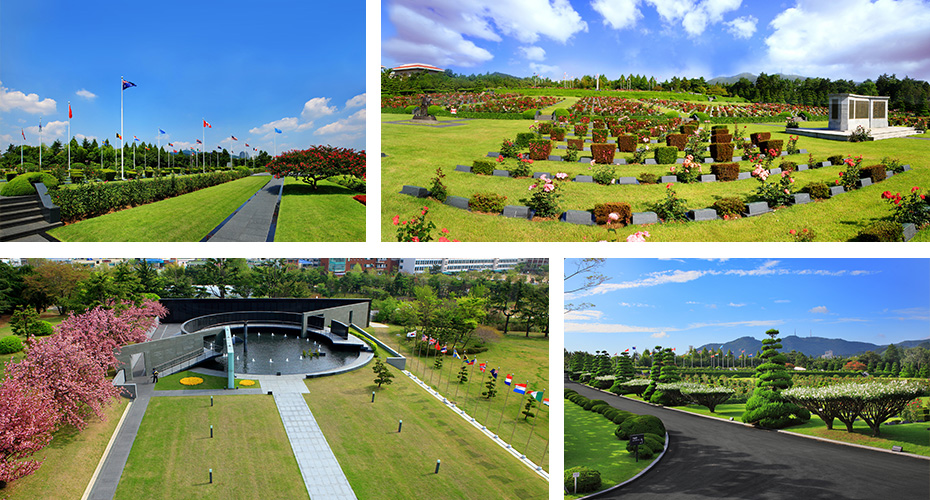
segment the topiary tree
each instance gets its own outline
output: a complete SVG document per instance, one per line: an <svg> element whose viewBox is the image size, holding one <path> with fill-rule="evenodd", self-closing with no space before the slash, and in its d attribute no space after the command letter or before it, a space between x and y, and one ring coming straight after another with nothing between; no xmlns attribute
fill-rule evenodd
<svg viewBox="0 0 930 500"><path fill-rule="evenodd" d="M624 382L633 378L635 372L634 371L632 360L627 352L622 352L618 360L617 366L614 372L617 382Z"/></svg>
<svg viewBox="0 0 930 500"><path fill-rule="evenodd" d="M599 471L583 466L577 466L565 470L564 479L564 485L566 492L571 494L578 493L584 493L598 491L601 487L601 479ZM573 477L576 472L580 474L577 480Z"/></svg>
<svg viewBox="0 0 930 500"><path fill-rule="evenodd" d="M379 388L383 385L382 384L388 385L392 383L392 379L394 376L380 358L377 358L375 366L374 365L373 370L376 376L374 382L377 383Z"/></svg>
<svg viewBox="0 0 930 500"><path fill-rule="evenodd" d="M716 406L725 402L736 392L732 389L722 387L708 386L697 384L681 384L680 392L683 396L696 404L706 406L712 414Z"/></svg>
<svg viewBox="0 0 930 500"><path fill-rule="evenodd" d="M771 329L765 332L770 338L762 340L763 346L761 356L763 362L756 369L756 387L752 395L747 401L744 412L740 419L744 422L769 428L780 428L805 422L810 418L810 412L783 398L779 391L786 389L791 386L791 378L785 366L787 362L786 356L778 351L782 346L778 337L779 331L775 329Z"/></svg>
<svg viewBox="0 0 930 500"><path fill-rule="evenodd" d="M524 418L526 421L530 417L535 417L532 410L536 405L536 399L532 395L528 395L527 399L524 406L524 410L520 413L524 414Z"/></svg>
<svg viewBox="0 0 930 500"><path fill-rule="evenodd" d="M492 398L497 394L496 383L496 377L489 373L488 379L485 383L487 390L481 393L488 399Z"/></svg>
<svg viewBox="0 0 930 500"><path fill-rule="evenodd" d="M467 382L468 380L468 372L467 367L469 366L463 364L457 376L457 379L459 384L463 384Z"/></svg>
<svg viewBox="0 0 930 500"><path fill-rule="evenodd" d="M612 370L610 357L605 349L604 351L596 351L597 354L595 364L594 371L595 376L600 376L609 375Z"/></svg>
<svg viewBox="0 0 930 500"><path fill-rule="evenodd" d="M656 386L659 382L659 378L661 374L661 370L664 359L664 353L661 346L656 346L654 352L652 359L652 365L650 373L650 378L651 382L644 392L642 393L643 399L649 401L656 390Z"/></svg>

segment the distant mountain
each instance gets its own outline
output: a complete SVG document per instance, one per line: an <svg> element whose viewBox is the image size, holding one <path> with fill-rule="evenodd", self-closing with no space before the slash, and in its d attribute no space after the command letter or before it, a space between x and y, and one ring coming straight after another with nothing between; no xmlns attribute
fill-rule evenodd
<svg viewBox="0 0 930 500"><path fill-rule="evenodd" d="M835 356L851 356L861 354L867 351L871 351L881 354L888 346L863 342L849 341L842 339L831 339L820 337L800 337L792 335L781 338L782 352L798 351L809 357L818 357L831 350ZM755 353L761 350L762 346L761 340L746 336L723 343L711 343L696 347L697 351L705 348L709 350L722 347L725 353L728 349L737 355L744 350L746 354ZM900 348L908 348L919 346L930 348L930 339L906 341L894 344Z"/></svg>
<svg viewBox="0 0 930 500"><path fill-rule="evenodd" d="M745 78L754 83L757 79L758 75L750 73L741 73L737 75L726 77L716 77L707 81L708 84L725 84L729 85L738 82L741 78ZM799 75L787 75L779 73L775 74L785 80L804 80L810 78Z"/></svg>

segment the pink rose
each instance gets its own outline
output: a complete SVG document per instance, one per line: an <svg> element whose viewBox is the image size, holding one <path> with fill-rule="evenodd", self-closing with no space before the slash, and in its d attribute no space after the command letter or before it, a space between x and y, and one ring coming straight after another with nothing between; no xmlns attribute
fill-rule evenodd
<svg viewBox="0 0 930 500"><path fill-rule="evenodd" d="M395 226L399 224L399 215L395 215L392 219L393 225L395 225Z"/></svg>

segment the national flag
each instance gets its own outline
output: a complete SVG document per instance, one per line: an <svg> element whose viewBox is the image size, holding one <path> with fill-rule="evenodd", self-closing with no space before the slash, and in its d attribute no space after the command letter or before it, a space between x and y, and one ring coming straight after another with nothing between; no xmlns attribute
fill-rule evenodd
<svg viewBox="0 0 930 500"><path fill-rule="evenodd" d="M42 125L41 120L40 118L39 125L39 130L41 133L42 129Z"/></svg>
<svg viewBox="0 0 930 500"><path fill-rule="evenodd" d="M171 147L173 147L173 143L169 143L167 144Z"/></svg>
<svg viewBox="0 0 930 500"><path fill-rule="evenodd" d="M432 338L429 338L429 345L433 345L437 343L437 340Z"/></svg>
<svg viewBox="0 0 930 500"><path fill-rule="evenodd" d="M486 371L486 369L487 363L480 363L479 366L479 370L482 372Z"/></svg>
<svg viewBox="0 0 930 500"><path fill-rule="evenodd" d="M410 332L409 331L406 335L407 338L415 338L416 332L414 331Z"/></svg>
<svg viewBox="0 0 930 500"><path fill-rule="evenodd" d="M238 140L233 134L231 137L234 141L238 141Z"/></svg>
<svg viewBox="0 0 930 500"><path fill-rule="evenodd" d="M24 129L21 128L21 133L24 141L25 140L26 140L25 134L24 133Z"/></svg>
<svg viewBox="0 0 930 500"><path fill-rule="evenodd" d="M133 83L125 80L126 79L121 79L122 85L122 89L124 90L131 87L135 87L137 85Z"/></svg>
<svg viewBox="0 0 930 500"><path fill-rule="evenodd" d="M70 101L68 105L69 107L69 119L73 118L72 110L71 108Z"/></svg>
<svg viewBox="0 0 930 500"><path fill-rule="evenodd" d="M749 354L748 357L753 357L753 354Z"/></svg>
<svg viewBox="0 0 930 500"><path fill-rule="evenodd" d="M251 146L247 143L246 142L245 147L249 147Z"/></svg>
<svg viewBox="0 0 930 500"><path fill-rule="evenodd" d="M542 391L534 391L530 392L530 396L537 400L537 401L542 402L543 398L544 390Z"/></svg>
<svg viewBox="0 0 930 500"><path fill-rule="evenodd" d="M508 374L505 379L505 384L507 385L511 385L513 377L512 374Z"/></svg>
<svg viewBox="0 0 930 500"><path fill-rule="evenodd" d="M626 352L625 353L630 351L630 349L628 348L626 349L622 352Z"/></svg>
<svg viewBox="0 0 930 500"><path fill-rule="evenodd" d="M443 346L440 350L440 352L444 354L447 353L447 346Z"/></svg>
<svg viewBox="0 0 930 500"><path fill-rule="evenodd" d="M516 392L522 394L526 394L527 389L527 385L525 384L516 384L514 387L514 392Z"/></svg>
<svg viewBox="0 0 930 500"><path fill-rule="evenodd" d="M257 151L257 148L253 148L253 151Z"/></svg>
<svg viewBox="0 0 930 500"><path fill-rule="evenodd" d="M422 334L421 341L423 341L424 342L428 340L428 336L424 334L423 336Z"/></svg>
<svg viewBox="0 0 930 500"><path fill-rule="evenodd" d="M633 345L632 350L634 350L635 352L636 348L635 345L634 347Z"/></svg>
<svg viewBox="0 0 930 500"><path fill-rule="evenodd" d="M116 135L117 139L122 139L121 135L117 132Z"/></svg>
<svg viewBox="0 0 930 500"><path fill-rule="evenodd" d="M166 133L164 130L160 129L159 128L159 133L163 134L167 134Z"/></svg>
<svg viewBox="0 0 930 500"><path fill-rule="evenodd" d="M675 351L677 349L673 347L672 349L671 347L671 351Z"/></svg>
<svg viewBox="0 0 930 500"><path fill-rule="evenodd" d="M202 141L200 140L196 140L197 145L198 144L202 144Z"/></svg>
<svg viewBox="0 0 930 500"><path fill-rule="evenodd" d="M134 140L137 141L139 141L139 138L136 136L134 136Z"/></svg>
<svg viewBox="0 0 930 500"><path fill-rule="evenodd" d="M498 375L498 373L497 369L493 369L492 367L490 374L491 373L492 377L496 379Z"/></svg>
<svg viewBox="0 0 930 500"><path fill-rule="evenodd" d="M203 120L203 127L206 128L212 128L212 125L207 122L205 121L207 120Z"/></svg>
<svg viewBox="0 0 930 500"><path fill-rule="evenodd" d="M550 399L546 398L544 399L543 400L543 404L547 406L549 406L549 400Z"/></svg>
<svg viewBox="0 0 930 500"><path fill-rule="evenodd" d="M460 355L457 352L457 350L453 349L453 357L456 359L461 359Z"/></svg>
<svg viewBox="0 0 930 500"><path fill-rule="evenodd" d="M276 128L274 128L275 133L279 133L279 134L283 132L280 129Z"/></svg>
<svg viewBox="0 0 930 500"><path fill-rule="evenodd" d="M471 360L465 359L463 362L466 364L470 365L474 365L476 359L469 359Z"/></svg>

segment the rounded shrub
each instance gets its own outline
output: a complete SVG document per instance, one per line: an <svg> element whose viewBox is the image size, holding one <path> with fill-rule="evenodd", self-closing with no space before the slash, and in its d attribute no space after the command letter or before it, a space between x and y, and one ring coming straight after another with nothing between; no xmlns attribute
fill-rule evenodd
<svg viewBox="0 0 930 500"><path fill-rule="evenodd" d="M501 213L503 210L506 197L502 195L492 192L487 192L485 193L474 193L469 200L469 209L473 211L492 213Z"/></svg>
<svg viewBox="0 0 930 500"><path fill-rule="evenodd" d="M696 112L692 114L695 118L703 122L703 121L707 121L711 118L710 117L707 113L701 112Z"/></svg>
<svg viewBox="0 0 930 500"><path fill-rule="evenodd" d="M570 116L570 112L567 109L563 108L558 108L553 111L553 116L558 117L566 117Z"/></svg>
<svg viewBox="0 0 930 500"><path fill-rule="evenodd" d="M412 114L414 111L418 106L414 105L409 105L404 108L405 113L407 113Z"/></svg>
<svg viewBox="0 0 930 500"><path fill-rule="evenodd" d="M654 153L654 157L657 164L674 164L678 154L678 149L675 147L664 147L660 146L655 148Z"/></svg>
<svg viewBox="0 0 930 500"><path fill-rule="evenodd" d="M40 320L34 324L33 329L29 332L33 335L38 336L46 336L50 335L54 333L54 329L52 325L48 321Z"/></svg>
<svg viewBox="0 0 930 500"><path fill-rule="evenodd" d="M711 207L721 216L727 215L728 216L740 215L747 210L745 202L740 197L728 197L716 200Z"/></svg>
<svg viewBox="0 0 930 500"><path fill-rule="evenodd" d="M522 117L525 119L535 119L536 114L538 110L536 109L527 109L522 112Z"/></svg>
<svg viewBox="0 0 930 500"><path fill-rule="evenodd" d="M666 431L663 423L660 418L650 415L638 415L627 419L616 429L615 434L618 438L624 440L629 439L630 435L634 434L651 433L661 435L665 435Z"/></svg>
<svg viewBox="0 0 930 500"><path fill-rule="evenodd" d="M585 404L583 408L587 411L591 411L595 406L602 405L607 405L606 401L601 400L597 399L599 400L590 400Z"/></svg>
<svg viewBox="0 0 930 500"><path fill-rule="evenodd" d="M598 491L601 486L601 479L599 471L582 466L578 466L566 470L564 474L564 486L566 490L571 493L584 493ZM574 476L575 471L580 473L576 483Z"/></svg>
<svg viewBox="0 0 930 500"><path fill-rule="evenodd" d="M903 229L901 225L893 221L884 220L873 223L861 230L858 234L858 241L867 242L897 242L903 240Z"/></svg>
<svg viewBox="0 0 930 500"><path fill-rule="evenodd" d="M621 410L617 410L617 412L611 416L611 421L618 425L622 424L626 420L635 416L634 414L626 411Z"/></svg>
<svg viewBox="0 0 930 500"><path fill-rule="evenodd" d="M441 106L436 105L432 105L428 107L428 114L433 115L444 112L446 110Z"/></svg>
<svg viewBox="0 0 930 500"><path fill-rule="evenodd" d="M644 443L639 446L639 458L650 458L654 455L660 453L664 448L665 440L664 435L660 436L652 433L644 433ZM631 454L635 452L635 445L629 442L627 442L626 448Z"/></svg>
<svg viewBox="0 0 930 500"><path fill-rule="evenodd" d="M5 354L12 354L23 350L23 344L20 338L13 335L11 335L0 339L0 355Z"/></svg>
<svg viewBox="0 0 930 500"><path fill-rule="evenodd" d="M530 141L536 139L536 134L531 132L521 132L517 134L514 143L517 147L521 148L525 148L529 146Z"/></svg>
<svg viewBox="0 0 930 500"><path fill-rule="evenodd" d="M492 175L493 171L496 167L496 163L492 160L486 159L478 159L473 161L472 170L473 174L488 175Z"/></svg>
<svg viewBox="0 0 930 500"><path fill-rule="evenodd" d="M665 113L664 116L668 118L679 118L680 116L680 114L678 112L674 111L669 111Z"/></svg>
<svg viewBox="0 0 930 500"><path fill-rule="evenodd" d="M36 190L33 184L41 182L50 189L57 187L59 184L58 180L50 174L42 172L30 172L17 176L12 180L3 185L0 189L0 195L5 196L18 196L35 194Z"/></svg>
<svg viewBox="0 0 930 500"><path fill-rule="evenodd" d="M830 198L830 190L829 185L824 182L815 182L808 185L803 188L803 192L808 193L812 198L819 199L825 199Z"/></svg>

